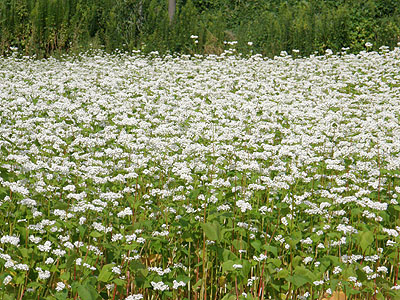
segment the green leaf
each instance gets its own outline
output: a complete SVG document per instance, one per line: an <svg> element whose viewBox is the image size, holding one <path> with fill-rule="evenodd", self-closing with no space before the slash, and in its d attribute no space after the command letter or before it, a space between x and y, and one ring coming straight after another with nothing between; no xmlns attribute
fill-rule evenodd
<svg viewBox="0 0 400 300"><path fill-rule="evenodd" d="M234 246L236 250L240 250L243 249L243 245L246 243L240 240L236 239L231 242L233 246Z"/></svg>
<svg viewBox="0 0 400 300"><path fill-rule="evenodd" d="M68 281L70 278L70 272L65 272L61 274L60 277L63 281L64 280Z"/></svg>
<svg viewBox="0 0 400 300"><path fill-rule="evenodd" d="M356 272L358 280L358 281L362 282L366 281L367 278L365 272L361 271L363 270L357 269Z"/></svg>
<svg viewBox="0 0 400 300"><path fill-rule="evenodd" d="M113 276L111 269L114 265L115 264L106 264L108 265L104 265L98 276L97 280L102 282L106 282L110 281Z"/></svg>
<svg viewBox="0 0 400 300"><path fill-rule="evenodd" d="M15 278L14 279L14 280L17 285L21 285L24 284L25 280L25 278L26 278L24 274L22 275L20 275Z"/></svg>
<svg viewBox="0 0 400 300"><path fill-rule="evenodd" d="M104 236L103 235L103 234L97 231L92 231L92 233L91 231L89 235L92 237L97 238Z"/></svg>
<svg viewBox="0 0 400 300"><path fill-rule="evenodd" d="M233 266L235 263L234 261L230 260L226 261L222 264L222 270L223 274L225 272L234 270Z"/></svg>
<svg viewBox="0 0 400 300"><path fill-rule="evenodd" d="M68 295L67 292L68 291L63 291L65 292L59 292L55 294L55 298L58 300L66 300Z"/></svg>
<svg viewBox="0 0 400 300"><path fill-rule="evenodd" d="M315 275L316 274L312 272L306 268L302 266L297 266L294 271L295 274L298 275L302 276L308 279L309 283L310 282L314 281Z"/></svg>
<svg viewBox="0 0 400 300"><path fill-rule="evenodd" d="M215 222L213 223L205 223L201 224L204 231L208 239L215 241L220 242L221 238L221 231L219 223Z"/></svg>
<svg viewBox="0 0 400 300"><path fill-rule="evenodd" d="M362 249L363 252L373 243L374 239L373 232L369 231L363 231L365 232L361 232L360 239L360 245Z"/></svg>
<svg viewBox="0 0 400 300"><path fill-rule="evenodd" d="M278 250L277 247L273 246L270 246L270 245L266 247L266 250L274 255L275 257L279 255L276 254L278 254Z"/></svg>
<svg viewBox="0 0 400 300"><path fill-rule="evenodd" d="M322 257L319 261L321 262L320 269L322 269L322 271L326 271L329 267L331 265L331 261L330 259L326 257Z"/></svg>
<svg viewBox="0 0 400 300"><path fill-rule="evenodd" d="M222 299L223 300L235 300L238 298L234 295L229 293L230 294L226 294Z"/></svg>
<svg viewBox="0 0 400 300"><path fill-rule="evenodd" d="M287 278L289 274L289 271L287 269L283 269L279 271L276 276L278 279Z"/></svg>
<svg viewBox="0 0 400 300"><path fill-rule="evenodd" d="M79 297L83 300L95 300L96 298L92 296L91 292L88 287L89 286L83 285L79 285L81 286L78 286L77 290Z"/></svg>
<svg viewBox="0 0 400 300"><path fill-rule="evenodd" d="M346 294L351 295L355 295L361 293L361 291L355 289L349 288L346 289Z"/></svg>
<svg viewBox="0 0 400 300"><path fill-rule="evenodd" d="M272 262L275 267L280 267L282 263L282 262L281 260L277 258L272 258L274 259L268 259L268 262Z"/></svg>
<svg viewBox="0 0 400 300"><path fill-rule="evenodd" d="M224 261L231 260L236 260L238 259L237 255L230 251L231 250L225 249L223 251L222 257L223 255L223 259Z"/></svg>
<svg viewBox="0 0 400 300"><path fill-rule="evenodd" d="M301 262L302 261L302 257L300 256L295 256L292 261L292 265L293 267L297 267Z"/></svg>
<svg viewBox="0 0 400 300"><path fill-rule="evenodd" d="M118 286L124 286L126 285L126 281L118 278L117 278L112 281Z"/></svg>
<svg viewBox="0 0 400 300"><path fill-rule="evenodd" d="M4 298L2 299L7 300L15 300L16 298L15 294L14 293L12 294L4 294L3 296Z"/></svg>
<svg viewBox="0 0 400 300"><path fill-rule="evenodd" d="M147 277L147 276L149 272L147 269L139 269L139 275L140 273L143 277Z"/></svg>
<svg viewBox="0 0 400 300"><path fill-rule="evenodd" d="M309 282L309 279L307 277L300 275L296 275L296 274L292 276L288 276L288 281L292 282L295 286L297 288L298 288Z"/></svg>
<svg viewBox="0 0 400 300"><path fill-rule="evenodd" d="M75 260L78 256L76 252L74 252L68 257L66 265L68 270L70 268L72 268L70 267L74 264Z"/></svg>
<svg viewBox="0 0 400 300"><path fill-rule="evenodd" d="M326 258L328 258L331 262L333 265L338 265L340 264L339 257L331 255L327 255Z"/></svg>
<svg viewBox="0 0 400 300"><path fill-rule="evenodd" d="M27 284L27 288L31 288L36 289L41 287L42 285L40 283L36 282L31 282Z"/></svg>
<svg viewBox="0 0 400 300"><path fill-rule="evenodd" d="M337 279L332 279L329 281L330 287L332 290L335 290L337 286L340 281Z"/></svg>
<svg viewBox="0 0 400 300"><path fill-rule="evenodd" d="M200 280L196 282L196 284L191 288L194 290L195 290L200 287L203 281L201 278Z"/></svg>
<svg viewBox="0 0 400 300"><path fill-rule="evenodd" d="M385 300L386 299L384 295L380 293L377 293L376 296L377 296L377 300Z"/></svg>
<svg viewBox="0 0 400 300"><path fill-rule="evenodd" d="M28 249L24 248L19 248L19 250L21 254L24 258L29 258L29 256Z"/></svg>
<svg viewBox="0 0 400 300"><path fill-rule="evenodd" d="M259 252L261 251L261 241L257 240L253 241L252 240L251 245L252 247Z"/></svg>
<svg viewBox="0 0 400 300"><path fill-rule="evenodd" d="M243 260L242 263L242 273L245 278L247 278L248 275L251 269L251 265L249 261L245 260Z"/></svg>
<svg viewBox="0 0 400 300"><path fill-rule="evenodd" d="M178 282L182 281L186 283L188 283L190 281L190 277L189 277L185 275L178 275L176 278L176 279Z"/></svg>
<svg viewBox="0 0 400 300"><path fill-rule="evenodd" d="M144 269L146 268L144 264L139 261L134 260L134 261L131 262L132 269L135 271L139 271L140 269Z"/></svg>

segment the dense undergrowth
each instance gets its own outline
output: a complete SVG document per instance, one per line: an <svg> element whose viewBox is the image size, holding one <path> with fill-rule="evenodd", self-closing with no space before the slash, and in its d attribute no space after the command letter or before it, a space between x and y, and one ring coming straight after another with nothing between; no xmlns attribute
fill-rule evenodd
<svg viewBox="0 0 400 300"><path fill-rule="evenodd" d="M282 51L300 50L301 55L310 55L316 51L322 55L326 49L331 49L334 53L340 52L343 47L348 47L354 53L364 50L364 44L368 42L372 43L375 51L383 44L393 49L400 40L400 12L397 0L334 0L302 0L254 0L250 1L234 0L177 0L176 14L171 23L168 17L168 0L2 0L0 4L0 53L7 55L10 47L16 47L25 55L35 55L40 58L69 53L78 53L94 47L110 52L119 49L124 51L141 50L146 52L157 51L161 53L208 54L220 54L227 49L225 42L238 41L237 51L244 54L257 53L270 57L277 55ZM193 34L198 36L197 42L190 38ZM253 42L252 46L248 47L248 42Z"/></svg>

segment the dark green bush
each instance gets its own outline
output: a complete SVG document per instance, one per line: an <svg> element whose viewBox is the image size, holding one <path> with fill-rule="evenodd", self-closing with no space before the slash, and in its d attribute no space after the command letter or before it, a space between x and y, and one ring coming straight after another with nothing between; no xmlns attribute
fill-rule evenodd
<svg viewBox="0 0 400 300"><path fill-rule="evenodd" d="M338 0L311 0L307 1L291 0L255 0L251 1L199 0L177 0L177 8L174 18L171 22L168 17L168 0L1 0L0 5L0 53L4 54L9 53L10 47L16 47L24 54L44 57L58 53L85 51L91 48L103 48L109 52L119 49L127 51L138 49L148 51L192 53L221 53L226 47L224 41L237 40L236 50L245 54L252 52L272 56L279 54L283 50L289 53L294 49L300 50L300 55L306 55L331 49L335 52L340 51L344 47L350 47L350 51L357 52L365 49L365 42L371 42L376 50L383 45L394 47L400 40L400 11L396 0L356 0L352 1ZM189 36L198 35L197 44ZM254 42L251 47L247 42Z"/></svg>

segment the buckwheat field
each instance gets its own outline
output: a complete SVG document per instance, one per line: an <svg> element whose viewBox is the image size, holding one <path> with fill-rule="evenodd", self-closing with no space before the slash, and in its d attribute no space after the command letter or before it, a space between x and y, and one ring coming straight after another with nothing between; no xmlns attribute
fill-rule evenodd
<svg viewBox="0 0 400 300"><path fill-rule="evenodd" d="M334 299L399 299L400 193L400 48L390 50L383 46L379 52L346 53L296 58L286 54L270 59L259 56L240 57L227 50L220 56L167 56L97 52L40 60L15 55L0 59L0 299L75 300L113 299L131 300L182 299L193 300L216 299Z"/></svg>

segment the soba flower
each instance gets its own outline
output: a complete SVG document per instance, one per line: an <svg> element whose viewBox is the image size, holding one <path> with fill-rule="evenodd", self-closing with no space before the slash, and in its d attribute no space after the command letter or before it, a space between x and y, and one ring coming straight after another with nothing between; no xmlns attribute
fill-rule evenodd
<svg viewBox="0 0 400 300"><path fill-rule="evenodd" d="M243 200L240 200L236 201L236 206L239 207L242 213L246 212L247 210L251 210L252 208L252 206L247 202Z"/></svg>
<svg viewBox="0 0 400 300"><path fill-rule="evenodd" d="M66 286L65 285L63 282L57 282L56 289L57 292L59 292L65 289Z"/></svg>
<svg viewBox="0 0 400 300"><path fill-rule="evenodd" d="M157 282L151 281L151 286L152 286L154 290L167 291L169 290L169 286L165 284L165 283L161 281Z"/></svg>
<svg viewBox="0 0 400 300"><path fill-rule="evenodd" d="M143 299L143 295L141 294L132 294L134 295L129 295L129 296L124 299L126 300L139 300Z"/></svg>
<svg viewBox="0 0 400 300"><path fill-rule="evenodd" d="M7 285L12 281L13 277L11 275L7 275L3 280L3 285L7 286L5 285Z"/></svg>

